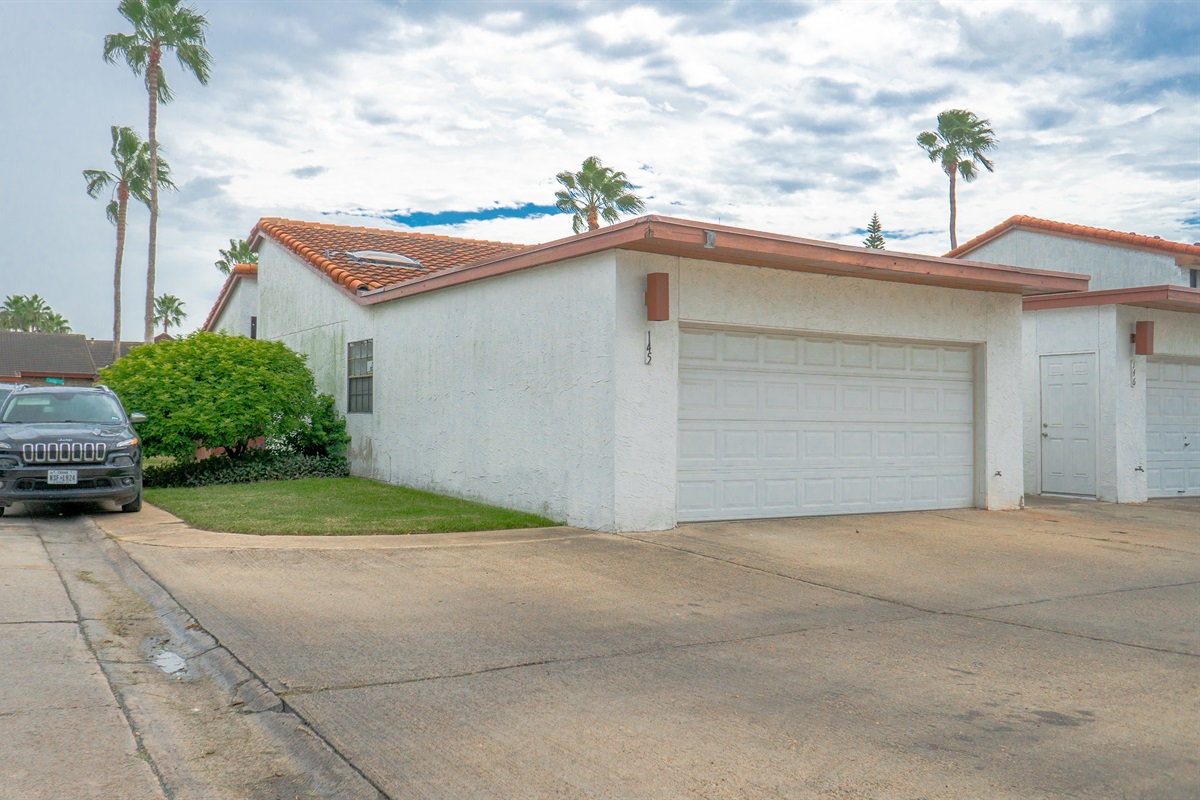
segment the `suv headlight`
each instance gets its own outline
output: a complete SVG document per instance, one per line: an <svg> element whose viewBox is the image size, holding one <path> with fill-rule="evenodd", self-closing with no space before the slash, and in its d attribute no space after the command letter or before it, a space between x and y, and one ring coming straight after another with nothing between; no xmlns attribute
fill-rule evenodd
<svg viewBox="0 0 1200 800"><path fill-rule="evenodd" d="M127 439L117 443L114 447L116 449L136 445L140 441L138 437Z"/></svg>
<svg viewBox="0 0 1200 800"><path fill-rule="evenodd" d="M0 441L0 450L9 450L14 447L10 444L4 441Z"/></svg>

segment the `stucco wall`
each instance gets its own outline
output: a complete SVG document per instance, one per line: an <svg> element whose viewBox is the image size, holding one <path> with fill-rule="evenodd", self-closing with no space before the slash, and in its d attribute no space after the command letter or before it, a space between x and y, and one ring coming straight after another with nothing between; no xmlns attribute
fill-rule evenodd
<svg viewBox="0 0 1200 800"><path fill-rule="evenodd" d="M269 242L260 251L259 273L263 288L262 336L282 340L308 356L321 390L333 392L343 413L346 408L346 342L370 338L374 341L374 412L347 415L354 474L535 512L582 527L607 530L613 528L613 320L615 273L614 255L603 254L362 308L288 253Z"/></svg>
<svg viewBox="0 0 1200 800"><path fill-rule="evenodd" d="M625 487L616 526L621 529L653 529L673 525L675 501L678 351L679 325L700 323L827 334L977 344L976 392L983 405L976 422L977 505L995 509L1019 508L1022 501L1020 374L1020 298L1014 295L966 291L809 274L621 251L618 256L617 395L621 400L617 416L617 487ZM646 323L644 299L646 273L663 271L671 275L671 322ZM652 365L644 365L645 331L651 330L653 350ZM671 520L663 518L663 508L670 508Z"/></svg>
<svg viewBox="0 0 1200 800"><path fill-rule="evenodd" d="M1091 276L1089 291L1164 284L1189 285L1189 271L1176 265L1173 256L1026 230L1009 230L963 257L970 260L1034 268L1082 273Z"/></svg>
<svg viewBox="0 0 1200 800"><path fill-rule="evenodd" d="M307 354L321 390L333 393L341 410L346 408L346 343L374 339L374 414L348 414L354 474L530 510L583 527L607 530L655 530L675 526L679 323L975 344L977 367L977 505L995 509L1019 508L1022 497L1019 387L1020 361L1020 298L1015 296L805 274L621 251L608 252L367 307L360 307L289 253L268 240L259 252L260 333ZM671 274L671 320L646 322L645 275L651 271ZM652 362L645 361L647 331L651 334Z"/></svg>
<svg viewBox="0 0 1200 800"><path fill-rule="evenodd" d="M259 297L257 279L238 278L223 309L214 322L213 330L235 335L251 336L251 317L259 317Z"/></svg>
<svg viewBox="0 0 1200 800"><path fill-rule="evenodd" d="M376 461L385 479L536 512L580 527L613 529L614 388L613 361L614 255L603 253L375 306Z"/></svg>
<svg viewBox="0 0 1200 800"><path fill-rule="evenodd" d="M1044 355L1093 352L1097 355L1098 405L1097 428L1097 499L1113 502L1144 502L1147 498L1145 469L1146 449L1145 437L1146 427L1145 356L1136 356L1129 338L1136 321L1155 321L1155 350L1158 357L1182 357L1200 359L1200 331L1196 315L1126 306L1102 306L1025 312L1023 323L1024 370L1022 386L1024 413L1024 461L1027 494L1041 493L1041 414L1040 357Z"/></svg>

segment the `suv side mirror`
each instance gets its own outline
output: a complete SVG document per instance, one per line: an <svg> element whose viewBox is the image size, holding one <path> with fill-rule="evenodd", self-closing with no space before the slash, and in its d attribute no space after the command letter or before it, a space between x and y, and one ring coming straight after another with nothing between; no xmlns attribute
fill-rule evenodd
<svg viewBox="0 0 1200 800"><path fill-rule="evenodd" d="M131 423L136 424L140 424L145 422L149 419L145 414L141 413L134 413L130 415L130 419Z"/></svg>

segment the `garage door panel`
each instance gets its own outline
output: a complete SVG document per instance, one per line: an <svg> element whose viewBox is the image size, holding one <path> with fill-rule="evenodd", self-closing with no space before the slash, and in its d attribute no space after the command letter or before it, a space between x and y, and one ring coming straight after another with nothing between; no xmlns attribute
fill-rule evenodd
<svg viewBox="0 0 1200 800"><path fill-rule="evenodd" d="M968 425L961 430L947 430L932 423L893 427L886 423L845 423L839 426L831 422L797 423L774 420L758 421L688 421L681 423L679 438L679 466L681 473L736 466L743 469L768 469L836 466L841 462L891 467L932 463L969 467L973 462L973 435Z"/></svg>
<svg viewBox="0 0 1200 800"><path fill-rule="evenodd" d="M693 521L831 513L945 508L948 499L962 506L970 505L973 498L973 470L960 468L923 474L906 471L887 471L868 476L849 470L826 470L807 474L773 474L753 479L734 473L704 480L680 480L680 512Z"/></svg>
<svg viewBox="0 0 1200 800"><path fill-rule="evenodd" d="M973 416L973 396L969 383L899 377L887 384L880 384L880 378L836 376L802 373L789 380L773 375L756 376L750 371L738 371L733 378L716 370L688 369L680 383L680 419L745 419L748 411L755 411L754 419L806 420L839 419L919 421L971 423Z"/></svg>
<svg viewBox="0 0 1200 800"><path fill-rule="evenodd" d="M972 350L964 347L684 329L680 370L679 519L684 520L722 519L969 506L974 500Z"/></svg>
<svg viewBox="0 0 1200 800"><path fill-rule="evenodd" d="M1200 364L1179 360L1149 360L1146 366L1146 408L1147 492L1150 497L1200 496Z"/></svg>

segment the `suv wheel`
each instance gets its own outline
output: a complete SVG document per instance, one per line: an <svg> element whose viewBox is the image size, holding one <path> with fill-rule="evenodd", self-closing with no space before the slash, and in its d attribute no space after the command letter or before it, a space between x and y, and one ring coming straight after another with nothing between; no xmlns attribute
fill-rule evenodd
<svg viewBox="0 0 1200 800"><path fill-rule="evenodd" d="M134 500L121 506L121 510L124 512L139 512L142 508L142 494L140 490Z"/></svg>

